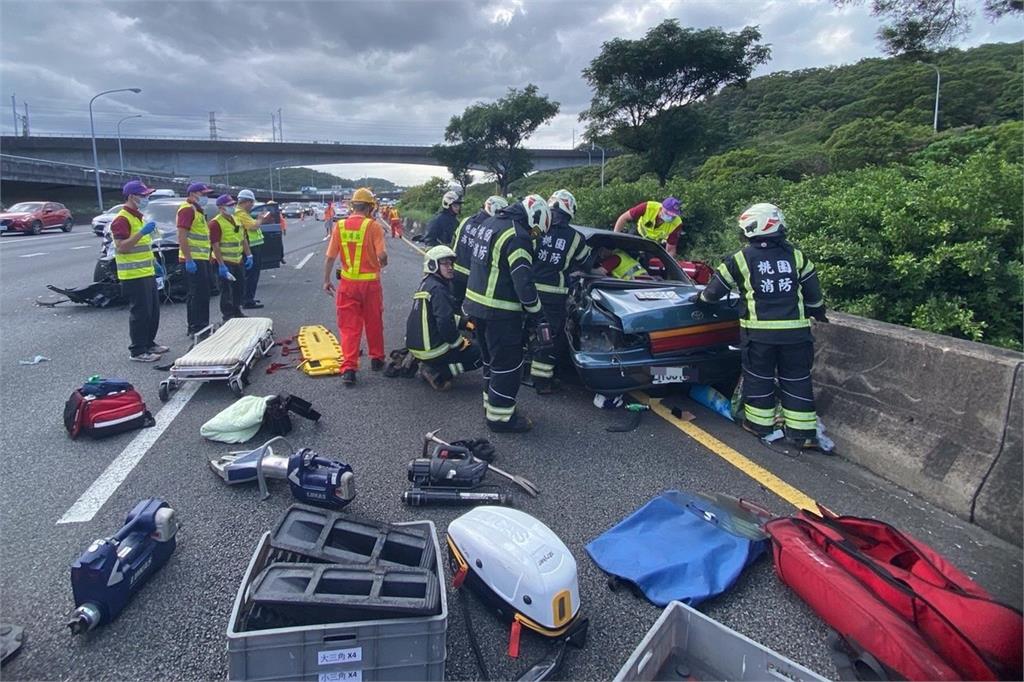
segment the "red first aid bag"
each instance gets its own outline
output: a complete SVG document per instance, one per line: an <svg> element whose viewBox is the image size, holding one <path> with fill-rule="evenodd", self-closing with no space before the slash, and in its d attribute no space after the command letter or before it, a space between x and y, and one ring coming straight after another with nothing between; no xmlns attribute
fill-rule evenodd
<svg viewBox="0 0 1024 682"><path fill-rule="evenodd" d="M1021 680L1023 630L1021 612L998 602L933 549L879 520L835 515L821 507L821 517L803 510L796 516L771 520L764 529L772 537L774 563L778 575L823 619L855 648L873 655L884 667L907 680Z"/></svg>
<svg viewBox="0 0 1024 682"><path fill-rule="evenodd" d="M155 421L146 406L140 394L129 385L128 388L100 395L94 395L83 393L82 389L76 389L66 402L64 412L64 425L72 439L83 433L96 439L154 425Z"/></svg>

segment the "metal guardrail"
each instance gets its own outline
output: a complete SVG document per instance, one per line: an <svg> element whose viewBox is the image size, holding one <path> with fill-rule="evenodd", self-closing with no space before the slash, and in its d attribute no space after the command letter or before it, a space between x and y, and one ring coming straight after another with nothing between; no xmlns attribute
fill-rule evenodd
<svg viewBox="0 0 1024 682"><path fill-rule="evenodd" d="M94 167L89 165L78 164L40 159L15 155L0 153L0 159L7 159L32 163L39 165L68 167L82 170L90 173L94 172ZM120 170L106 169L101 168L99 173L109 175L121 175L125 177L143 175L150 178L156 178L182 184L187 184L180 181L175 181L174 176L167 176L158 174L150 171L134 169L127 169L122 173Z"/></svg>
<svg viewBox="0 0 1024 682"><path fill-rule="evenodd" d="M364 146L414 147L431 148L435 143L440 145L441 141L429 143L387 142L348 141L330 140L292 139L282 141L261 139L219 137L215 140L211 140L208 136L186 136L144 135L134 134L130 137L121 136L122 142L134 139L169 140L180 140L214 142L245 142L265 144L306 144L329 145ZM55 137L77 139L90 139L91 135L80 133L52 132L36 132L26 138L22 136L17 137L27 139L46 137ZM533 149L549 151L575 151L585 155L586 151L575 149L571 147L539 147ZM116 140L116 137L97 136L97 139Z"/></svg>

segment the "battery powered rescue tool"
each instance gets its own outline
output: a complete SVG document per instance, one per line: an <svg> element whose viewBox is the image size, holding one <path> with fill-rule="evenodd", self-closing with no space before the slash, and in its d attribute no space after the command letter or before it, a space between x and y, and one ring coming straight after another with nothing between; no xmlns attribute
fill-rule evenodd
<svg viewBox="0 0 1024 682"><path fill-rule="evenodd" d="M73 634L80 634L116 618L150 577L166 563L176 547L177 522L174 510L161 498L149 498L139 502L126 517L124 526L110 538L95 540L71 566L71 581L76 607L66 623Z"/></svg>
<svg viewBox="0 0 1024 682"><path fill-rule="evenodd" d="M476 452L493 459L493 448L487 440L469 441L459 441L446 445L436 444L430 457L426 455L432 441L425 440L422 456L409 462L406 475L413 486L402 495L403 502L411 506L422 506L432 504L452 505L493 504L512 504L512 496L482 484L489 467L489 462L477 458Z"/></svg>
<svg viewBox="0 0 1024 682"><path fill-rule="evenodd" d="M229 485L258 482L262 500L270 496L265 479L270 478L287 480L294 498L301 502L338 509L350 503L355 497L355 478L351 467L347 464L322 457L308 448L294 449L286 439L280 436L271 439L252 451L232 453L210 461L211 468ZM279 440L291 454L276 454L271 445Z"/></svg>

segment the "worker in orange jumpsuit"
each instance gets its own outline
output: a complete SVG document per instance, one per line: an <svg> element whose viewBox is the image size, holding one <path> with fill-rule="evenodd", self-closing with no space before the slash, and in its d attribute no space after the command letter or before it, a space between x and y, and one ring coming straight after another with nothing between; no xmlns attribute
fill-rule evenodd
<svg viewBox="0 0 1024 682"><path fill-rule="evenodd" d="M383 329L383 295L380 279L381 269L388 264L384 238L386 227L372 217L377 202L373 194L368 188L358 188L350 201L352 212L345 220L339 220L331 235L325 258L323 289L329 294L335 293L332 277L335 260L341 257L340 281L336 291L337 318L342 352L341 375L343 384L349 387L354 386L359 362L359 346L365 328L372 371L379 371L384 368L385 360Z"/></svg>
<svg viewBox="0 0 1024 682"><path fill-rule="evenodd" d="M334 223L334 218L335 214L333 201L329 201L324 212L325 230L328 237L330 236Z"/></svg>
<svg viewBox="0 0 1024 682"><path fill-rule="evenodd" d="M392 207L390 211L390 217L389 221L391 229L391 234L392 238L402 238L404 233L401 219L398 211L396 208Z"/></svg>

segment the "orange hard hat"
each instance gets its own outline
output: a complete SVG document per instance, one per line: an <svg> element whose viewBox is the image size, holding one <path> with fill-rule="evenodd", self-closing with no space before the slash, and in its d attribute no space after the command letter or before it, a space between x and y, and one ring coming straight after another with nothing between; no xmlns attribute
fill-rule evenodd
<svg viewBox="0 0 1024 682"><path fill-rule="evenodd" d="M356 203L376 204L376 199L372 192L369 188L362 187L357 189L356 189L351 198L351 202Z"/></svg>

